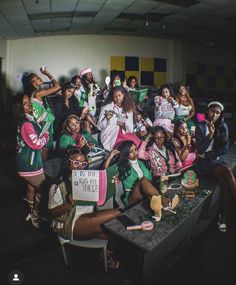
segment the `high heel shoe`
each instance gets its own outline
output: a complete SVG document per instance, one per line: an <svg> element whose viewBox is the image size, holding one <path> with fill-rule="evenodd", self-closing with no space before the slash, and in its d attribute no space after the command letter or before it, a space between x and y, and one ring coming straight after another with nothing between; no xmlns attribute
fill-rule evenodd
<svg viewBox="0 0 236 285"><path fill-rule="evenodd" d="M217 221L218 230L221 232L226 232L227 230L227 226L221 214L219 214L218 223Z"/></svg>
<svg viewBox="0 0 236 285"><path fill-rule="evenodd" d="M153 217L157 223L158 222L161 220L162 212L162 200L161 195L155 196L157 195L153 196L152 197L150 202L150 206L151 208L154 212L154 215Z"/></svg>
<svg viewBox="0 0 236 285"><path fill-rule="evenodd" d="M38 229L40 226L40 221L38 213L38 211L37 211L33 209L32 209L29 215L30 215L30 219L33 226Z"/></svg>
<svg viewBox="0 0 236 285"><path fill-rule="evenodd" d="M31 221L32 225L37 228L41 227L40 226L40 221L38 211L34 209L35 203L34 201L31 201L26 198L23 198L23 200L27 202L30 210L30 213L26 216L25 220L28 222L29 221ZM39 201L40 203L40 200Z"/></svg>
<svg viewBox="0 0 236 285"><path fill-rule="evenodd" d="M179 202L179 195L175 194L171 201L169 202L168 206L164 207L163 205L162 208L164 211L168 211L174 214L176 214L176 210L175 212L174 210L178 204Z"/></svg>

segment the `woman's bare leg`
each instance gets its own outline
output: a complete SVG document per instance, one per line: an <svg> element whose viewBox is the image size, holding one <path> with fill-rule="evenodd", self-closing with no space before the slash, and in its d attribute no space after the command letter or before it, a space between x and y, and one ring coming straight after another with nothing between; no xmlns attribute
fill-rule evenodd
<svg viewBox="0 0 236 285"><path fill-rule="evenodd" d="M83 129L87 131L91 134L91 130L89 122L86 120L84 120L83 123Z"/></svg>
<svg viewBox="0 0 236 285"><path fill-rule="evenodd" d="M31 210L33 207L36 193L36 190L31 184L27 183L27 189L26 196L29 207Z"/></svg>
<svg viewBox="0 0 236 285"><path fill-rule="evenodd" d="M74 239L86 239L97 238L106 239L108 238L103 228L103 224L112 219L121 215L121 212L117 209L110 209L106 210L96 211L92 213L84 214L77 219L75 223L74 228L73 235Z"/></svg>
<svg viewBox="0 0 236 285"><path fill-rule="evenodd" d="M224 165L219 165L214 171L214 173L213 173L216 178L220 177L224 179L228 186L227 191L229 190L236 199L236 181L234 176L230 168Z"/></svg>
<svg viewBox="0 0 236 285"><path fill-rule="evenodd" d="M159 195L158 191L148 179L144 177L142 177L137 183L132 190L129 196L128 200L130 205L134 204L142 200L146 197L150 197L150 198L155 195Z"/></svg>

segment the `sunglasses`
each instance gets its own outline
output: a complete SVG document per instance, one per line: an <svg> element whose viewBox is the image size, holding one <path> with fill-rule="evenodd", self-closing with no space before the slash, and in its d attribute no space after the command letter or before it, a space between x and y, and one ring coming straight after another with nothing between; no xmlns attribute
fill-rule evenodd
<svg viewBox="0 0 236 285"><path fill-rule="evenodd" d="M86 161L81 162L77 160L75 160L69 159L69 160L73 165L75 168L85 168L88 164L88 162Z"/></svg>

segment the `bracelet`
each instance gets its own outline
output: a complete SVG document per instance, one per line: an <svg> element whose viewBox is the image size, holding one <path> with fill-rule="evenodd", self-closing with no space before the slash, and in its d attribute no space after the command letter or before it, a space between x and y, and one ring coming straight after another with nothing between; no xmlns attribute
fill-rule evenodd
<svg viewBox="0 0 236 285"><path fill-rule="evenodd" d="M55 78L53 76L50 80L53 81L51 80L55 80Z"/></svg>

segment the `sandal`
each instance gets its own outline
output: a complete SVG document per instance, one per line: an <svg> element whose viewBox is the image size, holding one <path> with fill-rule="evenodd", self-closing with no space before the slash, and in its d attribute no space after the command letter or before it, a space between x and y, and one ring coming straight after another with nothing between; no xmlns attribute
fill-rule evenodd
<svg viewBox="0 0 236 285"><path fill-rule="evenodd" d="M30 213L26 218L26 222L27 221L31 220L32 225L36 228L39 228L40 226L40 219L37 211L33 209L32 209Z"/></svg>
<svg viewBox="0 0 236 285"><path fill-rule="evenodd" d="M167 207L163 207L162 205L162 209L165 211L168 211L174 214L177 214L175 213L177 212L172 210L175 209L179 202L179 195L175 194L171 201L171 203L170 201Z"/></svg>
<svg viewBox="0 0 236 285"><path fill-rule="evenodd" d="M151 197L150 206L153 211L154 211L154 215L153 217L157 223L158 222L161 220L162 212L162 199L161 195L155 195Z"/></svg>
<svg viewBox="0 0 236 285"><path fill-rule="evenodd" d="M217 221L218 230L221 232L226 232L227 230L227 226L224 220L221 215L219 215L218 222Z"/></svg>

